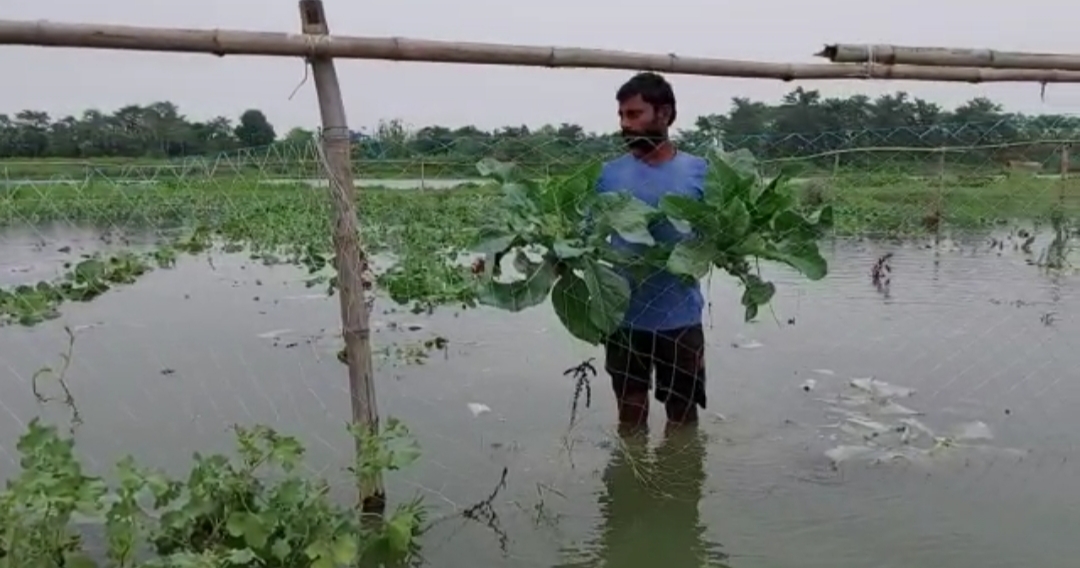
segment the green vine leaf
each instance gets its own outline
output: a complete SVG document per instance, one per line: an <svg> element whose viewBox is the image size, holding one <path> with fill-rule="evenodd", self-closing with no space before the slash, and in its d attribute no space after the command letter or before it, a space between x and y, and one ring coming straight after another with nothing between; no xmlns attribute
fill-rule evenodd
<svg viewBox="0 0 1080 568"><path fill-rule="evenodd" d="M538 305L544 302L557 278L555 267L550 261L545 260L523 274L523 279L510 282L502 282L491 279L485 279L478 283L477 299L480 304L486 305L513 312L518 312Z"/></svg>
<svg viewBox="0 0 1080 568"><path fill-rule="evenodd" d="M666 269L677 276L687 276L697 280L705 277L712 268L715 257L714 251L707 242L700 239L692 239L676 244L667 260Z"/></svg>
<svg viewBox="0 0 1080 568"><path fill-rule="evenodd" d="M627 193L616 192L599 194L595 207L596 225L612 230L627 242L637 244L649 246L656 244L653 236L650 231L650 221L658 213L656 209Z"/></svg>
<svg viewBox="0 0 1080 568"><path fill-rule="evenodd" d="M570 260L579 258L593 251L592 247L587 247L572 241L564 239L554 241L552 250L555 256L562 260Z"/></svg>
<svg viewBox="0 0 1080 568"><path fill-rule="evenodd" d="M745 309L745 321L751 321L757 317L759 311L759 307L768 304L775 294L776 289L773 283L764 281L757 275L749 274L743 280L745 288L741 298L741 302Z"/></svg>
<svg viewBox="0 0 1080 568"><path fill-rule="evenodd" d="M614 331L623 321L628 308L631 294L630 286L627 280L609 267L594 261L585 262L583 273L589 294L588 314L593 324L606 335Z"/></svg>
<svg viewBox="0 0 1080 568"><path fill-rule="evenodd" d="M589 310L590 290L585 280L573 274L568 274L563 276L557 281L552 290L551 296L553 308L560 321L573 337L593 345L599 344L606 336L603 330L594 323Z"/></svg>

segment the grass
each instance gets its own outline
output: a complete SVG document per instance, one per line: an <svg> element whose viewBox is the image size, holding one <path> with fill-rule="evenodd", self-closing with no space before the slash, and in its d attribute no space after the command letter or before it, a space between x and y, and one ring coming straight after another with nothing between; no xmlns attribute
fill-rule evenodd
<svg viewBox="0 0 1080 568"><path fill-rule="evenodd" d="M837 210L838 232L843 235L866 235L870 234L909 235L943 229L974 229L1020 221L1047 221L1054 212L1060 210L1068 218L1080 217L1080 180L1030 178L1002 178L973 182L961 179L945 182L910 180L884 185L861 184L857 180L847 181L842 179L827 186L810 186L802 188L802 198L810 202L825 201L833 203Z"/></svg>

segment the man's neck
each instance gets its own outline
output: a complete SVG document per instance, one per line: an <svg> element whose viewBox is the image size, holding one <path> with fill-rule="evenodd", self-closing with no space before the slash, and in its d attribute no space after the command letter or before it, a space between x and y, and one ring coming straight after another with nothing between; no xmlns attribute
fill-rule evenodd
<svg viewBox="0 0 1080 568"><path fill-rule="evenodd" d="M675 157L677 151L673 143L669 140L665 140L652 149L645 151L637 151L633 152L634 156L639 160L647 164L655 166L671 160Z"/></svg>

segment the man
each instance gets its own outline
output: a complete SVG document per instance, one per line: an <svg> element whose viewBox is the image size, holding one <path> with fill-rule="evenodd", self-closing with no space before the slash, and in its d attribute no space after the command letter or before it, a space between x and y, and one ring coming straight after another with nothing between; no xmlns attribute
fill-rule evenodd
<svg viewBox="0 0 1080 568"><path fill-rule="evenodd" d="M704 301L699 283L688 284L669 272L660 270L640 282L631 278L632 295L623 325L605 343L605 368L611 377L617 400L620 426L625 430L644 426L647 422L650 390L655 372L655 398L664 404L669 426L695 424L698 418L697 406L706 407L702 316ZM663 77L654 73L640 73L623 84L616 94L622 134L629 152L603 166L598 182L598 192L627 192L655 207L663 195L676 194L702 199L707 164L704 159L676 149L669 138L668 131L676 117L676 103L672 87ZM650 229L657 242L676 242L686 236L665 220ZM615 235L611 244L618 248L634 251L636 247Z"/></svg>

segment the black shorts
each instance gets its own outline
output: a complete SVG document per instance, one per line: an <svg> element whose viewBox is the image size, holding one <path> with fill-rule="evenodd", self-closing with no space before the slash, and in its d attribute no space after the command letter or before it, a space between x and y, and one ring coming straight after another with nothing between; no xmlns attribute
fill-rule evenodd
<svg viewBox="0 0 1080 568"><path fill-rule="evenodd" d="M622 329L611 335L605 343L605 368L611 377L616 396L633 393L646 392L651 388L654 370L656 383L655 398L664 404L673 397L686 401L693 401L702 408L706 408L704 349L705 345L703 329L701 324L673 330L655 331Z"/></svg>

